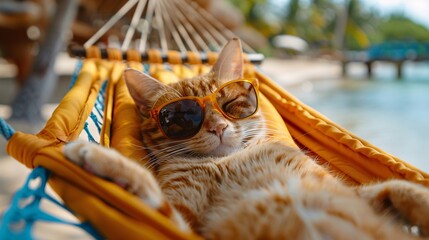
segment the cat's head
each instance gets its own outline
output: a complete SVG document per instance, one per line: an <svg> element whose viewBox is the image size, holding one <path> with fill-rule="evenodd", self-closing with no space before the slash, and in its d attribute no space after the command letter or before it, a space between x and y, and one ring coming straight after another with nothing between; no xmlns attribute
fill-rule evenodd
<svg viewBox="0 0 429 240"><path fill-rule="evenodd" d="M141 72L133 70L126 70L124 76L130 93L143 117L142 128L143 140L147 146L151 148L152 154L156 156L161 155L165 156L169 154L195 156L224 156L243 148L249 143L263 136L264 132L264 120L259 112L247 118L237 120L225 117L210 104L206 104L204 119L201 128L197 134L188 139L182 140L173 140L166 137L160 130L156 121L150 116L149 112L153 109L166 103L176 98L192 96L202 97L210 95L220 86L235 80L243 78L243 59L241 45L239 39L233 39L227 43L221 52L216 63L208 74L201 76L184 80L166 85ZM243 94L243 91L232 91L223 94L226 98L219 101L222 108L239 98L239 94ZM228 91L227 87L224 91Z"/></svg>

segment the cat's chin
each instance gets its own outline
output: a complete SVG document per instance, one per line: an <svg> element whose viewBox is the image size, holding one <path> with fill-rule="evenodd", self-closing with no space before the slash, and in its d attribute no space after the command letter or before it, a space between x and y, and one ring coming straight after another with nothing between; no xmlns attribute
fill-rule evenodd
<svg viewBox="0 0 429 240"><path fill-rule="evenodd" d="M238 146L232 146L224 144L219 144L218 147L211 151L212 152L207 153L208 156L219 157L221 157L229 155L239 150L241 148Z"/></svg>

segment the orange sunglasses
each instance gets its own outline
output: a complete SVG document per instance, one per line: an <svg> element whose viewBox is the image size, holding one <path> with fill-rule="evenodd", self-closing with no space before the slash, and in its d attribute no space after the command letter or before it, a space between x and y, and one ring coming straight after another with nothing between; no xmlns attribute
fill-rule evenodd
<svg viewBox="0 0 429 240"><path fill-rule="evenodd" d="M151 110L150 115L158 124L159 128L165 137L172 139L187 139L196 135L202 127L204 120L206 103L210 102L215 110L222 114L225 118L235 120L248 118L254 115L259 109L259 91L258 93L259 84L257 79L238 79L226 83L220 86L216 91L209 95L204 97L199 97L193 96L177 98L167 102Z"/></svg>

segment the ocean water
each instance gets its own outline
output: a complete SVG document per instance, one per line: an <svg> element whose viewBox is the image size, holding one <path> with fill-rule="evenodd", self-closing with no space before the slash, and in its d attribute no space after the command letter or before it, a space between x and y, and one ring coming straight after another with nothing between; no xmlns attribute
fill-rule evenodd
<svg viewBox="0 0 429 240"><path fill-rule="evenodd" d="M369 80L365 77L364 69L354 69L352 76L345 79L329 79L306 82L287 89L306 104L312 107L343 127L362 138L424 171L429 172L429 63L423 63L413 64L409 63L404 66L404 78L400 80L396 79L394 66L380 64L375 68L373 79Z"/></svg>

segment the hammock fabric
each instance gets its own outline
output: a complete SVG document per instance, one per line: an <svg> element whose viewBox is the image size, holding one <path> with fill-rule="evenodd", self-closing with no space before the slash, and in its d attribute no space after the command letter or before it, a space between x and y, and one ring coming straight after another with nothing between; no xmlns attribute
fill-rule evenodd
<svg viewBox="0 0 429 240"><path fill-rule="evenodd" d="M78 216L83 221L89 221L105 238L114 239L200 239L195 234L185 233L179 230L161 214L147 206L138 199L115 184L92 175L65 159L62 150L65 143L75 140L81 132L96 100L97 94L105 81L108 80L106 91L104 111L104 123L101 131L100 144L109 147L114 148L132 159L144 159L146 152L137 146L142 146L139 130L139 116L122 77L123 70L128 66L140 70L144 70L138 53L131 51L127 52L128 62L124 62L120 51L110 50L108 60L100 59L99 49L88 50L88 55L83 64L76 82L58 106L42 131L35 135L16 132L8 142L7 150L10 155L31 169L40 166L51 171L50 184L64 201ZM289 145L303 148L316 158L319 162L340 175L349 184L361 184L393 178L403 179L429 186L429 175L401 160L388 154L345 130L301 102L281 88L250 64L246 64L245 76L259 78L262 96L261 107L268 119L276 123L272 126L280 137ZM165 83L177 81L181 78L190 77L208 72L211 66L201 64L197 54L190 53L188 57L189 65L182 63L177 51L168 53L169 65L161 64L160 53L156 51L149 51L149 71L151 75ZM216 61L216 54L209 54L209 65Z"/></svg>

